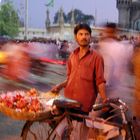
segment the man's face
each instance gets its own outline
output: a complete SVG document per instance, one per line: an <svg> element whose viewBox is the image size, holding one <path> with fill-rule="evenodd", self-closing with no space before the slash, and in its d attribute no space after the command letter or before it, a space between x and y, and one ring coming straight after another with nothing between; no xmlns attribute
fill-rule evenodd
<svg viewBox="0 0 140 140"><path fill-rule="evenodd" d="M88 46L90 42L91 37L90 33L86 30L84 29L80 29L75 36L75 38L77 42L79 45L79 46L84 47Z"/></svg>

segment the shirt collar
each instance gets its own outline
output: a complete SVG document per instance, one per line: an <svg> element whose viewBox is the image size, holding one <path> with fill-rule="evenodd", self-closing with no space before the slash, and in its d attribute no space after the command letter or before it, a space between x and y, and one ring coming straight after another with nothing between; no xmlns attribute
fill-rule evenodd
<svg viewBox="0 0 140 140"><path fill-rule="evenodd" d="M80 47L79 47L74 50L74 54L78 54L80 50ZM90 49L90 46L86 54L88 53L92 53L94 51Z"/></svg>

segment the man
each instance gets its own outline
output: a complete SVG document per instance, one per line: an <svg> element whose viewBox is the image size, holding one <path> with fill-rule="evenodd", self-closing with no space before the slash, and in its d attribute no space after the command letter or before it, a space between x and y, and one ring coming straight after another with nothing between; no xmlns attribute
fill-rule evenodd
<svg viewBox="0 0 140 140"><path fill-rule="evenodd" d="M99 93L101 97L103 102L106 100L105 89L104 69L104 65L103 58L96 52L92 50L90 50L90 46L89 45L91 37L91 28L86 24L78 24L74 29L75 40L77 41L79 48L78 46L70 56L68 60L67 67L67 80L62 83L56 86L51 90L54 92L58 92L64 87L65 87L64 92L64 96L71 99L75 100L81 103L82 105L81 113L86 114L88 114L92 109L92 107L95 102L98 93ZM82 136L78 138L77 139L83 140L82 139L86 140L86 135L87 129L83 127L86 127L84 126L78 128L82 129L83 128L80 133L84 132ZM77 140L75 135L74 139Z"/></svg>

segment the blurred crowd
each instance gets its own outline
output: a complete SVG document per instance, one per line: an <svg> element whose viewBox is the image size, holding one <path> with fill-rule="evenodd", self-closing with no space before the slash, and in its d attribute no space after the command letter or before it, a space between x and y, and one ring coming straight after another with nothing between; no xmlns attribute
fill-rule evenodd
<svg viewBox="0 0 140 140"><path fill-rule="evenodd" d="M32 40L27 40L29 41L21 40L16 40L0 41L0 71L1 75L7 78L18 81L30 81L28 77L32 71L35 74L41 75L42 74L45 72L45 68L46 66L42 60L44 60L41 58L47 58L51 60L59 60L66 61L70 52L70 48L68 44L68 41L64 40L63 41L57 40L58 41L54 40L49 39L49 40L34 39Z"/></svg>
<svg viewBox="0 0 140 140"><path fill-rule="evenodd" d="M35 74L44 74L46 65L42 61L41 63L41 58L47 58L57 60L64 60L66 61L69 55L78 45L74 42L70 42L66 40L61 40L57 39L57 40L39 38L35 38L27 41L23 40L5 40L7 41L0 40L0 71L1 75L13 80L22 81L32 81L29 74L35 70ZM140 111L139 107L140 97L140 44L140 37L134 37L132 36L128 38L127 35L123 35L119 36L117 33L117 29L116 24L112 23L105 24L105 29L101 32L99 36L93 36L91 41L90 48L95 50L99 52L103 56L104 60L105 70L106 85L109 87L116 87L122 84L123 79L125 79L126 73L134 75L135 79L135 94L134 92L135 100L135 104L136 112L135 110L136 115L140 117Z"/></svg>

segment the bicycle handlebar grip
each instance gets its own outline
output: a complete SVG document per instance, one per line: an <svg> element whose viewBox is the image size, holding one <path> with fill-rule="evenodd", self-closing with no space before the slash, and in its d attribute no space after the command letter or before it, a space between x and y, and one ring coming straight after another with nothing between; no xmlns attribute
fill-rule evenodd
<svg viewBox="0 0 140 140"><path fill-rule="evenodd" d="M63 108L81 108L81 103L80 103L77 101L71 99L65 98L61 98L63 97L56 99L55 99L53 103L55 105L58 107Z"/></svg>
<svg viewBox="0 0 140 140"><path fill-rule="evenodd" d="M97 111L109 106L111 104L107 103L102 103L104 104L97 104L93 105L93 110L96 111Z"/></svg>

